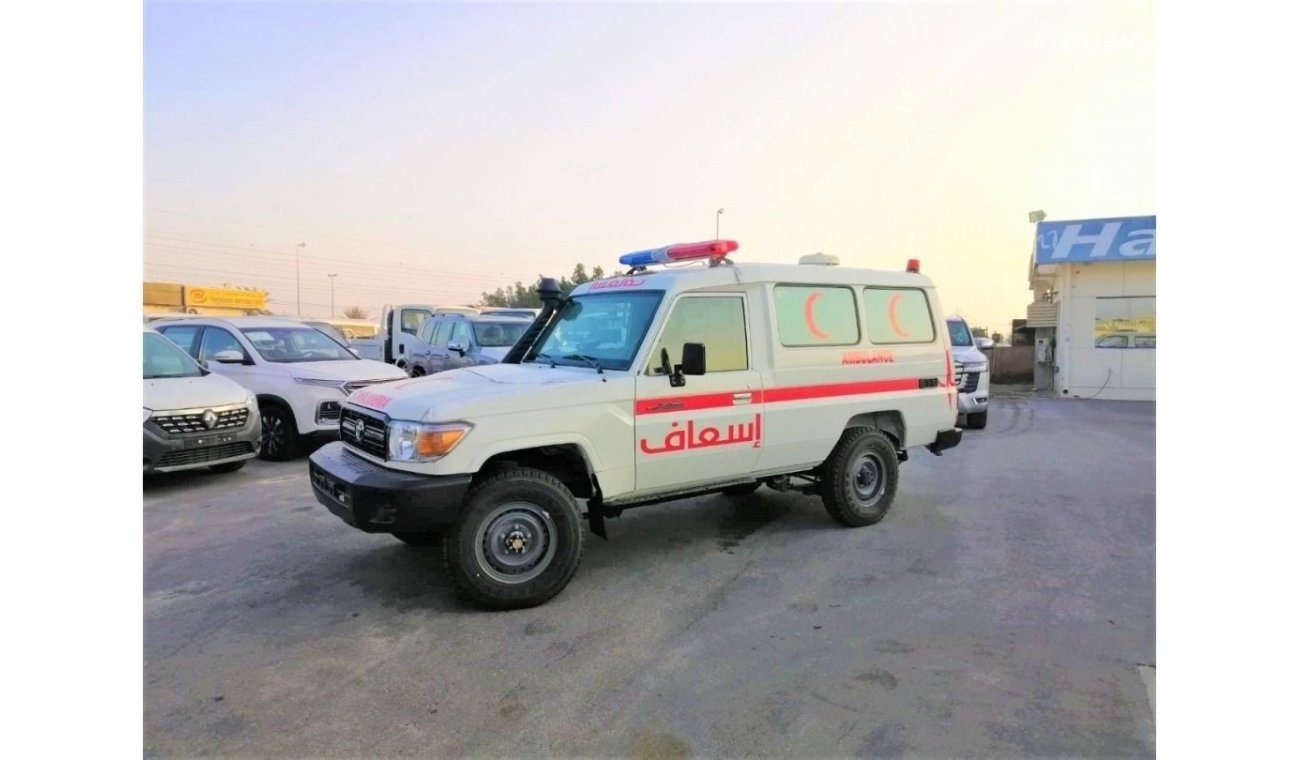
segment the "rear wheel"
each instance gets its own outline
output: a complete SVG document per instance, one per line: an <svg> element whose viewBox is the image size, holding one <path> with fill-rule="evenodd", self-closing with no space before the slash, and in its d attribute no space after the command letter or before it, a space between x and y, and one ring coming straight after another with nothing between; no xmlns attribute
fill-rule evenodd
<svg viewBox="0 0 1300 760"><path fill-rule="evenodd" d="M845 432L830 456L822 466L821 483L823 503L829 514L837 521L849 527L858 527L874 524L883 518L892 504L898 482L898 459L894 444L885 434L873 428L856 428Z"/></svg>
<svg viewBox="0 0 1300 760"><path fill-rule="evenodd" d="M461 597L474 604L491 609L527 608L549 601L569 583L581 561L584 537L581 513L571 492L553 475L531 468L508 468L488 477L469 493L458 524L443 535L444 560L450 576Z"/></svg>
<svg viewBox="0 0 1300 760"><path fill-rule="evenodd" d="M426 374L425 370L419 365L416 365L411 367L410 374L411 377L420 377Z"/></svg>
<svg viewBox="0 0 1300 760"><path fill-rule="evenodd" d="M979 430L986 427L989 412L985 411L984 412L968 414L966 427Z"/></svg>
<svg viewBox="0 0 1300 760"><path fill-rule="evenodd" d="M242 469L246 464L248 460L241 460L236 462L232 462L215 465L208 467L212 472L219 473L231 473Z"/></svg>
<svg viewBox="0 0 1300 760"><path fill-rule="evenodd" d="M270 461L288 461L298 457L300 450L296 422L291 411L282 405L274 402L261 402L260 409L262 424L262 443L260 457Z"/></svg>

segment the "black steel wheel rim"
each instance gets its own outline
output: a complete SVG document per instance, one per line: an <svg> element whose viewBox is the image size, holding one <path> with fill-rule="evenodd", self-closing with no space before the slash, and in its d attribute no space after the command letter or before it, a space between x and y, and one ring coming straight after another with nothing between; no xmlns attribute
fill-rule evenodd
<svg viewBox="0 0 1300 760"><path fill-rule="evenodd" d="M478 563L485 575L500 583L519 584L535 579L549 567L556 553L556 525L550 514L540 506L529 502L517 501L498 506L480 521L475 543L475 552Z"/></svg>
<svg viewBox="0 0 1300 760"><path fill-rule="evenodd" d="M883 460L878 454L867 452L858 457L850 470L850 474L855 500L862 506L870 506L879 501L885 490L887 483L887 472Z"/></svg>

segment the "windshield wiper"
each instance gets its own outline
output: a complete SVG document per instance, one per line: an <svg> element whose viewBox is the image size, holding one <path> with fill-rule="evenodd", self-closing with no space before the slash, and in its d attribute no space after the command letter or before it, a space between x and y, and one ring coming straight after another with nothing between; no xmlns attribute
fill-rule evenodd
<svg viewBox="0 0 1300 760"><path fill-rule="evenodd" d="M575 359L585 361L592 367L597 370L597 374L603 374L604 370L600 365L597 359L593 357L581 354L569 354L562 357L566 359Z"/></svg>
<svg viewBox="0 0 1300 760"><path fill-rule="evenodd" d="M551 368L555 368L556 364L555 359L548 354L544 353L538 353L533 356L533 360L541 359L549 361Z"/></svg>

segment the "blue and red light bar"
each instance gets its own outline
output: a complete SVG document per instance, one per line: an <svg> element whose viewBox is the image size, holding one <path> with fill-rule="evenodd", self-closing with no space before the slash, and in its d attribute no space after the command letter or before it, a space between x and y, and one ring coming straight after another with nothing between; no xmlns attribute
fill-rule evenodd
<svg viewBox="0 0 1300 760"><path fill-rule="evenodd" d="M685 244L677 244L624 254L618 260L620 264L637 267L700 259L709 259L718 260L725 258L727 254L738 249L738 243L733 240L714 240L704 242Z"/></svg>

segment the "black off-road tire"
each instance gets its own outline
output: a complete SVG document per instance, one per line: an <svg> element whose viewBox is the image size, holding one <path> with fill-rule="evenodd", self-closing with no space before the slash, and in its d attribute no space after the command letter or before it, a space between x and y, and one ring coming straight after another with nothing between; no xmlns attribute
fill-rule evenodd
<svg viewBox="0 0 1300 760"><path fill-rule="evenodd" d="M986 428L988 417L988 411L978 413L966 414L966 427L970 429L981 430Z"/></svg>
<svg viewBox="0 0 1300 760"><path fill-rule="evenodd" d="M208 469L213 472L222 474L235 472L241 469L246 465L248 460L239 460L241 461L231 462L210 466Z"/></svg>
<svg viewBox="0 0 1300 760"><path fill-rule="evenodd" d="M416 378L425 376L426 374L425 370L421 366L417 365L413 365L410 369L409 373L412 378Z"/></svg>
<svg viewBox="0 0 1300 760"><path fill-rule="evenodd" d="M297 458L302 452L296 422L292 411L278 402L264 401L259 404L262 418L262 444L259 456L267 461L289 461Z"/></svg>
<svg viewBox="0 0 1300 760"><path fill-rule="evenodd" d="M440 532L434 531L426 532L394 532L392 535L399 540L413 547L428 547L441 545L441 536Z"/></svg>
<svg viewBox="0 0 1300 760"><path fill-rule="evenodd" d="M486 609L518 609L539 605L554 597L567 586L581 562L585 533L581 512L573 495L561 481L546 472L532 468L512 467L493 472L468 493L457 526L442 533L445 567L461 599ZM531 563L512 568L506 562ZM516 539L525 541L527 547L520 549Z"/></svg>
<svg viewBox="0 0 1300 760"><path fill-rule="evenodd" d="M761 487L762 483L757 481L752 483L734 485L722 489L721 493L728 496L739 497L747 496L754 493Z"/></svg>
<svg viewBox="0 0 1300 760"><path fill-rule="evenodd" d="M854 428L846 431L822 467L821 478L821 495L825 507L833 519L848 527L860 527L880 522L892 505L898 482L898 460L894 441L875 428Z"/></svg>

